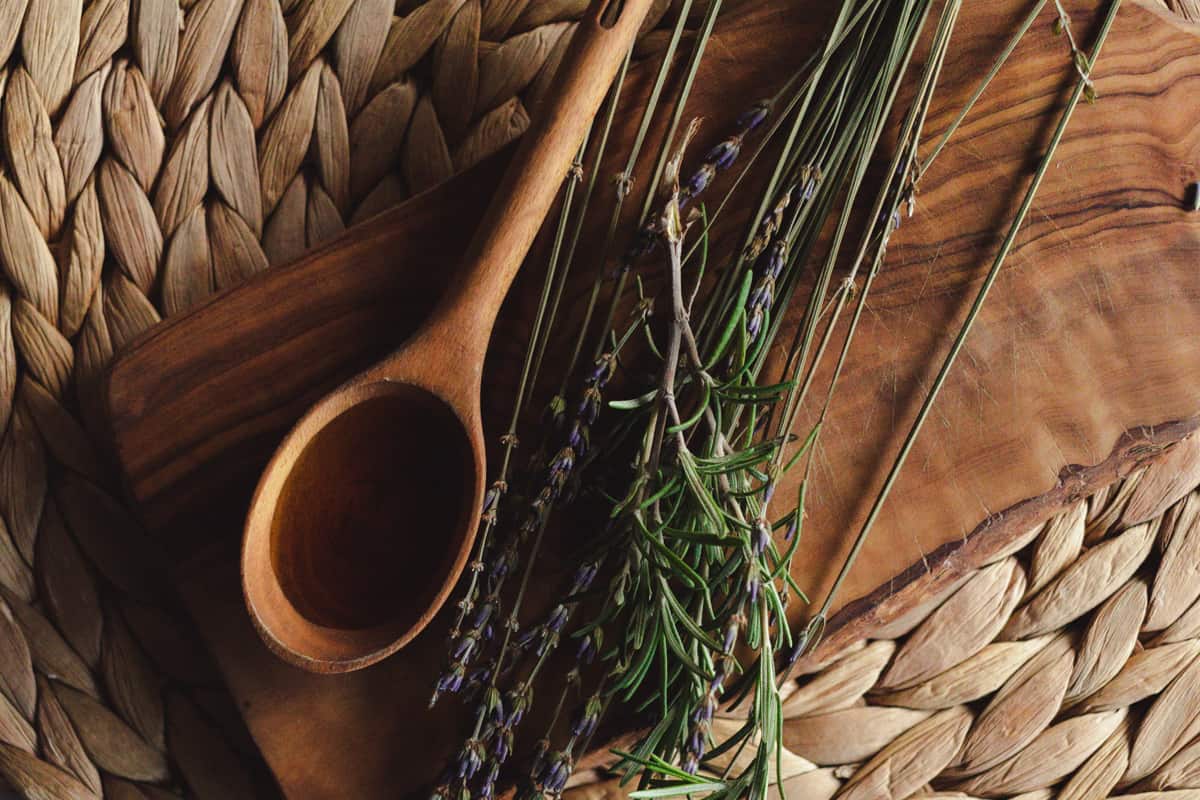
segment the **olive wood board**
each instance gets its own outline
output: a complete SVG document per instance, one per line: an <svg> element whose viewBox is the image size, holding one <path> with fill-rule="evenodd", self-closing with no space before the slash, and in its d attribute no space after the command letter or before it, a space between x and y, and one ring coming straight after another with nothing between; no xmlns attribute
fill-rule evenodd
<svg viewBox="0 0 1200 800"><path fill-rule="evenodd" d="M826 647L834 648L918 606L963 571L1062 508L1167 448L1200 425L1200 215L1186 210L1187 187L1200 169L1200 35L1148 1L1124 3L1097 70L1098 105L1079 107L1023 232L840 598ZM443 660L445 615L409 647L381 665L345 676L317 677L282 664L257 640L242 605L235 565L242 518L255 479L275 443L310 401L405 336L449 279L504 161L500 159L349 233L349 255L332 259L330 248L267 274L151 331L115 363L108 388L112 433L134 499L177 560L177 580L285 794L296 798L377 797L413 794L435 776L460 733L462 715L453 701L426 712L429 689ZM1048 15L1032 31L918 189L915 215L894 236L885 269L876 281L817 453L795 579L815 600L823 597L1010 221L1072 81L1064 41L1050 33ZM707 118L703 136L714 142L744 99L756 96L809 55L824 22L783 3L746 3L719 28L696 84L691 111ZM928 128L931 138L944 129L1029 6L1028 2L965 3ZM497 435L508 408L540 278L522 275L496 330L485 379L485 420ZM577 318L592 266L584 263L568 293L566 319ZM1079 35L1088 42L1095 4L1068 3ZM645 98L645 67L630 78L629 108ZM614 137L629 142L637 114L624 111ZM732 213L714 235L720 243L739 219ZM557 587L540 580L543 597Z"/></svg>

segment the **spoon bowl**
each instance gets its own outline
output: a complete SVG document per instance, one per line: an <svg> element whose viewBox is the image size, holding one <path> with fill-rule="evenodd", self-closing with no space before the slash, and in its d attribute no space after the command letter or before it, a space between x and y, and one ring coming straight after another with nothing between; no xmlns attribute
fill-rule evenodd
<svg viewBox="0 0 1200 800"><path fill-rule="evenodd" d="M484 466L474 445L479 433L477 419L462 419L441 397L418 385L389 380L369 380L355 383L327 397L304 417L281 447L263 475L247 521L243 565L246 598L260 635L281 658L313 672L343 672L369 666L409 643L444 602L469 553L473 512L482 503Z"/></svg>
<svg viewBox="0 0 1200 800"><path fill-rule="evenodd" d="M554 201L593 119L644 19L651 0L594 0L575 32L559 69L557 85L539 108L467 254L464 268L421 329L401 348L318 403L289 434L262 476L246 522L241 573L248 607L262 638L285 660L314 672L343 672L370 666L411 641L437 613L466 564L483 499L486 469L480 410L482 366L496 316L517 272Z"/></svg>

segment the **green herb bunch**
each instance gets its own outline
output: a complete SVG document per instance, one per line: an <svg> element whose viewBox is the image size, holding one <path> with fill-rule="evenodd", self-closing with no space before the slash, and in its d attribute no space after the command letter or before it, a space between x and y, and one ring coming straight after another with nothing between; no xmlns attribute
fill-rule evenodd
<svg viewBox="0 0 1200 800"><path fill-rule="evenodd" d="M1054 147L1047 154L1016 221L834 588L800 631L788 627L789 606L808 599L790 575L801 544L811 459L875 277L905 214L913 214L919 180L1047 2L1039 1L958 117L922 159L925 123L962 0L842 0L823 44L774 96L750 108L731 132L685 172L698 124L693 122L660 154L640 227L617 258L609 258L632 174L682 34L677 27L629 158L588 306L523 495L515 499L510 530L500 523L518 423L542 363L596 177L584 186L579 169L570 178L498 479L483 512L478 550L451 642L450 657L433 696L466 690L475 706L471 731L434 792L437 798L491 797L533 701L536 682L558 647L569 641L576 653L550 722L520 785L523 797L558 797L609 709L620 705L651 720L647 731L617 765L644 798L700 793L723 798L764 798L782 759L780 683L796 660L819 640L835 593L864 539L1019 228ZM553 512L580 494L585 469L592 503L606 507L558 602L543 617L521 626L520 610ZM731 201L757 207L736 252L711 253L709 230ZM722 3L711 0L672 116L668 141L681 132L684 102ZM1089 65L1071 38L1072 58L1081 78L1053 144L1079 97L1093 93ZM620 79L595 130L602 154L619 97ZM798 469L798 494L780 498L783 477ZM737 729L713 725L722 708L736 708ZM700 201L722 180L726 191L711 211ZM919 41L930 42L921 69L909 72ZM613 380L628 360L621 385L628 399L612 399ZM889 162L881 180L867 180L881 156ZM583 374L572 405L566 389L577 371ZM904 108L896 108L904 84L913 88ZM592 364L576 370L591 339ZM794 329L784 342L785 317Z"/></svg>

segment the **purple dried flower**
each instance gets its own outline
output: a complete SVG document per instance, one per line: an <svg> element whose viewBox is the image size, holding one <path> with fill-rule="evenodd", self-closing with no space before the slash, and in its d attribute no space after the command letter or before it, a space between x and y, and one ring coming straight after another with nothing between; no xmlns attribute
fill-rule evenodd
<svg viewBox="0 0 1200 800"><path fill-rule="evenodd" d="M482 766L485 754L483 743L476 738L472 738L466 742L456 761L456 775L461 780L468 780L474 776Z"/></svg>
<svg viewBox="0 0 1200 800"><path fill-rule="evenodd" d="M477 797L483 800L490 800L494 797L495 785L499 772L499 764L493 764L486 774L478 792Z"/></svg>
<svg viewBox="0 0 1200 800"><path fill-rule="evenodd" d="M435 690L431 699L431 706L435 704L440 694L445 693L457 693L461 688L464 680L465 670L462 664L456 663L450 666L438 679L435 685Z"/></svg>
<svg viewBox="0 0 1200 800"><path fill-rule="evenodd" d="M762 520L760 519L755 521L751 536L751 546L755 557L760 557L763 555L770 543L770 527Z"/></svg>
<svg viewBox="0 0 1200 800"><path fill-rule="evenodd" d="M544 766L534 778L535 786L547 794L556 795L560 794L564 788L573 770L573 761L569 752L557 751L544 760Z"/></svg>
<svg viewBox="0 0 1200 800"><path fill-rule="evenodd" d="M564 605L558 604L553 610L546 624L546 629L554 633L559 633L567 621L569 616L568 611Z"/></svg>
<svg viewBox="0 0 1200 800"><path fill-rule="evenodd" d="M474 635L468 634L456 640L451 652L452 658L457 661L464 662L468 661L478 642Z"/></svg>
<svg viewBox="0 0 1200 800"><path fill-rule="evenodd" d="M578 567L573 577L570 595L578 595L588 590L593 582L599 570L599 564L594 561L589 561Z"/></svg>
<svg viewBox="0 0 1200 800"><path fill-rule="evenodd" d="M705 157L704 161L711 164L718 170L725 170L732 166L740 154L742 143L742 135L728 138L712 148Z"/></svg>
<svg viewBox="0 0 1200 800"><path fill-rule="evenodd" d="M504 763L511 754L513 745L514 735L511 729L506 727L497 734L492 744L493 749L492 751L493 759L498 763Z"/></svg>
<svg viewBox="0 0 1200 800"><path fill-rule="evenodd" d="M579 644L576 655L576 661L589 665L593 663L598 650L598 646L592 633L589 633L581 638Z"/></svg>
<svg viewBox="0 0 1200 800"><path fill-rule="evenodd" d="M800 517L798 513L794 514L785 532L784 539L789 542L791 541L792 537L796 535L799 525Z"/></svg>
<svg viewBox="0 0 1200 800"><path fill-rule="evenodd" d="M740 129L747 132L755 130L766 120L770 113L771 109L771 101L767 100L762 100L757 103L739 117L737 124Z"/></svg>

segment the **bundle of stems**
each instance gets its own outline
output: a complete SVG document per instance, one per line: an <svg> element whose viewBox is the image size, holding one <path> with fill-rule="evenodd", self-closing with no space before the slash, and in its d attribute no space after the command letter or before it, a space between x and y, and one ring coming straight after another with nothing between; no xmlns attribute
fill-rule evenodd
<svg viewBox="0 0 1200 800"><path fill-rule="evenodd" d="M773 96L748 108L729 135L683 173L698 124L683 125L683 108L722 3L710 1L671 119L667 144L659 154L640 225L628 246L610 259L633 170L664 89L691 1L685 1L619 188L587 309L520 492L508 488L520 422L541 369L597 176L582 184L584 148L564 191L563 207L498 474L482 513L478 548L457 614L447 664L432 697L464 691L474 708L469 734L433 793L436 798L491 797L534 698L534 686L564 640L576 650L553 714L520 783L524 797L558 797L605 714L616 704L647 714L652 724L618 765L645 798L700 793L722 797L765 797L782 757L780 684L792 664L819 639L842 574L808 624L795 633L788 625L789 605L808 598L790 576L801 538L812 457L874 279L904 215L913 213L917 183L1047 3L1038 1L952 125L922 158L925 122L961 8L961 0L842 0L820 48ZM522 624L521 611L553 511L583 495L602 509L559 601L540 618ZM1081 81L1017 219L850 556L856 556L1013 240L1065 124L1081 95L1092 96L1091 65L1069 37ZM759 194L740 248L725 255L710 252L709 230L719 215L757 184ZM617 106L622 73L594 130L596 159L602 157ZM721 706L741 706L743 722L731 735L716 737L713 722ZM882 179L871 191L868 175L888 130L897 132ZM612 381L637 345L637 369L623 369L627 399L611 399ZM780 500L778 487L788 470L800 470L798 495ZM701 200L720 181L729 185L711 213ZM919 40L930 42L921 67L909 75ZM666 266L660 288L644 276L649 265ZM780 338L785 315L796 330L785 346ZM1065 13L1058 4L1055 24L1070 32ZM896 108L904 85L912 86L911 100ZM592 341L591 366L576 369ZM573 396L567 391L577 371L583 374ZM815 393L817 373L833 376ZM606 435L593 443L592 431L602 423Z"/></svg>

